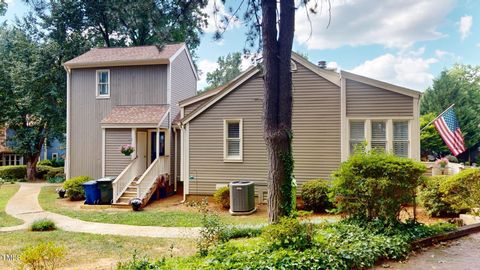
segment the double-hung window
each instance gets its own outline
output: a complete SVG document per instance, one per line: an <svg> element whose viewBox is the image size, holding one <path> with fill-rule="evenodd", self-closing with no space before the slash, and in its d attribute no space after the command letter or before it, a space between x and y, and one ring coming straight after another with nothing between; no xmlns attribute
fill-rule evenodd
<svg viewBox="0 0 480 270"><path fill-rule="evenodd" d="M108 70L97 70L96 73L96 94L97 98L109 98L110 96L110 71Z"/></svg>
<svg viewBox="0 0 480 270"><path fill-rule="evenodd" d="M409 155L409 126L408 121L393 121L393 153L398 156L403 157L408 157Z"/></svg>
<svg viewBox="0 0 480 270"><path fill-rule="evenodd" d="M243 134L242 119L233 119L231 120L224 120L224 161L228 161L241 162L243 159Z"/></svg>
<svg viewBox="0 0 480 270"><path fill-rule="evenodd" d="M386 149L387 142L386 123L385 121L371 121L371 148L383 151L387 150Z"/></svg>
<svg viewBox="0 0 480 270"><path fill-rule="evenodd" d="M352 154L355 152L357 145L364 143L365 139L365 121L351 121L350 124L350 143L349 141L350 149L350 154Z"/></svg>

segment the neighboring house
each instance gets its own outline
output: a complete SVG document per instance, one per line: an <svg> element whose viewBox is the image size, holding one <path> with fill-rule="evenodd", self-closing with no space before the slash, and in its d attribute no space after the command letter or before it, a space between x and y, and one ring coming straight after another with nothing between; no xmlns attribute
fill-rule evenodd
<svg viewBox="0 0 480 270"><path fill-rule="evenodd" d="M18 165L22 165L24 164L24 160L23 156L17 154L11 149L11 145L9 145L8 140L7 142L9 136L10 137L14 135L14 131L10 129L4 127L0 127L0 166Z"/></svg>
<svg viewBox="0 0 480 270"><path fill-rule="evenodd" d="M42 160L65 159L66 151L65 144L60 142L58 139L54 139L53 141L49 142L46 141L44 146L42 147L40 156L40 160Z"/></svg>
<svg viewBox="0 0 480 270"><path fill-rule="evenodd" d="M366 141L368 149L381 148L400 156L420 160L419 117L419 100L422 93L344 71L336 72L313 64L293 52L292 59L293 87L293 150L295 165L294 174L300 189L304 182L314 179L323 178L327 179L352 152L356 144ZM262 113L264 92L262 74L258 68L252 67L226 85L180 102L181 116L176 125L181 129L182 140L181 179L184 183L184 194L211 194L218 188L236 180L250 180L256 183L256 192L261 200L266 198L266 182L268 167L266 148L263 138Z"/></svg>
<svg viewBox="0 0 480 270"><path fill-rule="evenodd" d="M11 129L5 128L0 128L0 166L17 165L24 165L24 157L21 155L15 153L12 149L12 145L6 140L10 137L15 136L15 131ZM40 158L40 160L47 159L52 159L56 157L62 159L64 158L65 151L60 142L56 139L46 148L47 150L46 152L44 147L42 147Z"/></svg>
<svg viewBox="0 0 480 270"><path fill-rule="evenodd" d="M179 101L195 95L198 77L189 53L184 43L162 46L147 46L120 48L96 48L65 63L67 74L67 135L66 172L67 178L84 175L96 178L111 176L116 178L113 185L114 191L114 204L127 205L131 198L138 197L147 202L157 184L167 185L169 192L176 191L179 172L174 165L179 163L175 146L179 144L180 133L171 128L172 121L179 113ZM121 154L120 147L125 144L132 144L136 150L129 158Z"/></svg>

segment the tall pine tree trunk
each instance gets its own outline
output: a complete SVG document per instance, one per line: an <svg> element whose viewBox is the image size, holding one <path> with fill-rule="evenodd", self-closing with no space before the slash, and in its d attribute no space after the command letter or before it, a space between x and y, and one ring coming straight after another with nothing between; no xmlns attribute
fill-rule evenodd
<svg viewBox="0 0 480 270"><path fill-rule="evenodd" d="M264 116L263 120L264 130L264 138L267 148L269 166L268 177L268 202L269 222L274 223L278 222L281 216L289 215L292 210L292 173L293 163L291 150L292 134L292 78L290 64L294 30L294 24L295 8L293 0L280 0L280 18L277 18L277 2L270 0L263 0L261 4L262 10L262 30L264 73ZM277 32L277 21L279 25Z"/></svg>

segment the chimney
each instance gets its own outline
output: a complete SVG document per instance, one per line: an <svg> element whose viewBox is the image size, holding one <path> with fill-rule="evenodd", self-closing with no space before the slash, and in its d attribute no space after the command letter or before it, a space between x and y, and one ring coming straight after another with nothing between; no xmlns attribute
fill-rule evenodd
<svg viewBox="0 0 480 270"><path fill-rule="evenodd" d="M327 66L327 65L326 61L319 61L318 63L318 67L323 68L321 69L325 69Z"/></svg>

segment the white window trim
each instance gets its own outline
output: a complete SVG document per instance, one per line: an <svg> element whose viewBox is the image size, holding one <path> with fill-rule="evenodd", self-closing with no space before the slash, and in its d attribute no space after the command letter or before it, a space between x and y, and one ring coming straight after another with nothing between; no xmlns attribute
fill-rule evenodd
<svg viewBox="0 0 480 270"><path fill-rule="evenodd" d="M110 98L111 89L110 84L111 79L110 78L110 70L108 69L104 69L100 70L96 70L96 98L99 99L103 99ZM97 75L102 72L107 72L108 81L107 86L108 84L108 94L106 95L100 95L99 92L99 87L98 89L99 83L99 76Z"/></svg>
<svg viewBox="0 0 480 270"><path fill-rule="evenodd" d="M243 162L243 121L242 117L237 119L224 119L224 131L223 140L224 158L224 162ZM228 146L227 142L228 136L228 123L234 123L236 122L240 123L239 124L239 137L240 141L239 150L239 156L237 157L228 156Z"/></svg>
<svg viewBox="0 0 480 270"><path fill-rule="evenodd" d="M393 154L393 122L402 121L407 121L409 130L408 131L409 136L408 141L408 158L413 158L412 145L412 123L415 119L403 117L387 118L374 117L364 118L352 117L347 119L347 132L348 136L346 141L348 142L348 146L346 150L349 156L354 154L350 152L350 123L356 121L364 121L364 126L365 130L364 132L366 143L367 141L366 150L368 151L372 149L371 144L372 137L371 124L372 121L384 121L386 124L386 151Z"/></svg>

